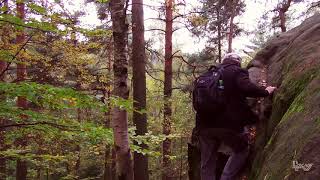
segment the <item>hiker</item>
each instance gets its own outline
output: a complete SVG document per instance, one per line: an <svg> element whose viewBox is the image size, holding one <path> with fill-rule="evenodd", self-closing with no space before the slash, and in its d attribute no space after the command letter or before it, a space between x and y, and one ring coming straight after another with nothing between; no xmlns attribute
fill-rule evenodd
<svg viewBox="0 0 320 180"><path fill-rule="evenodd" d="M216 180L216 164L217 154L223 146L224 147L222 151L229 151L230 156L224 168L221 176L221 180L234 180L244 164L249 153L248 144L242 133L245 126L254 124L259 119L250 108L247 103L246 97L265 97L273 93L276 87L269 86L265 88L257 86L249 80L248 71L241 68L241 57L235 53L229 53L224 56L222 64L217 68L221 75L219 83L223 83L222 92L224 104L218 107L213 105L210 110L203 110L204 107L200 108L198 104L194 104L196 111L196 128L195 128L199 135L201 158L201 180ZM201 99L198 94L194 95L194 101L200 98L198 101L206 101L210 97L204 97ZM205 78L202 82L206 82Z"/></svg>

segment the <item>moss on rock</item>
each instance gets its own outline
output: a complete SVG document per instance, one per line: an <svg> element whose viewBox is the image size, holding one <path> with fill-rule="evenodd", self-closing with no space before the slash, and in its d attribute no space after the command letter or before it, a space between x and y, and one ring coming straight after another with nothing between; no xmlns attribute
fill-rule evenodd
<svg viewBox="0 0 320 180"><path fill-rule="evenodd" d="M317 144L320 140L320 55L320 15L316 15L305 22L300 26L271 40L261 52L257 54L256 60L259 60L266 65L268 65L268 77L270 82L279 87L273 99L272 110L271 116L264 128L262 129L266 131L266 136L258 137L257 146L257 154L255 158L251 172L250 179L259 179L264 180L269 179L273 180L288 179L320 179L320 158L316 157L309 157L308 154L320 154L320 149ZM298 171L297 173L292 167L292 161L297 161L300 163L314 163L312 171L308 172Z"/></svg>

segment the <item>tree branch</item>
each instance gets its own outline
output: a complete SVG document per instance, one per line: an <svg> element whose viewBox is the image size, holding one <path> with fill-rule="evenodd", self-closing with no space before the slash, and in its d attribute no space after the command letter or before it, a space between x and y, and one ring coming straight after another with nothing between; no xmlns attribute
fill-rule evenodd
<svg viewBox="0 0 320 180"><path fill-rule="evenodd" d="M156 55L158 59L158 60L163 61L161 57L162 55L158 52L155 50L153 50L147 47L147 46L146 44L145 49L151 53L157 54Z"/></svg>
<svg viewBox="0 0 320 180"><path fill-rule="evenodd" d="M129 0L126 0L124 10L124 12L123 12L125 16L128 14L126 13L128 9L129 4Z"/></svg>
<svg viewBox="0 0 320 180"><path fill-rule="evenodd" d="M54 127L58 129L72 131L76 131L75 129L71 129L71 128L75 128L75 126L69 126L61 125L49 122L44 121L40 121L40 122L21 123L16 124L0 125L0 130L3 129L9 128L12 127L17 127L22 128L27 126L42 125L48 125Z"/></svg>
<svg viewBox="0 0 320 180"><path fill-rule="evenodd" d="M165 33L166 31L162 29L154 28L145 30L146 31L161 31Z"/></svg>
<svg viewBox="0 0 320 180"><path fill-rule="evenodd" d="M316 2L311 3L311 5L308 9L307 12L309 12L314 8L320 7L320 1Z"/></svg>
<svg viewBox="0 0 320 180"><path fill-rule="evenodd" d="M156 20L165 22L167 20L160 18L148 18L143 21L152 20Z"/></svg>
<svg viewBox="0 0 320 180"><path fill-rule="evenodd" d="M19 54L24 48L31 39L33 37L33 33L27 40L20 48L12 58L10 62L9 62L4 70L0 73L0 77L4 75L4 74L8 69L10 65L11 65L13 60L16 59L16 58Z"/></svg>
<svg viewBox="0 0 320 180"><path fill-rule="evenodd" d="M197 67L199 66L197 66L192 64L185 60L183 56L175 56L173 57L177 58L181 60L189 66L193 68L193 69L192 73L194 78L196 78L195 72ZM198 65L201 66L203 65ZM205 67L204 65L203 67Z"/></svg>
<svg viewBox="0 0 320 180"><path fill-rule="evenodd" d="M32 29L44 32L51 32L53 31L44 30L39 28L28 26L24 24L20 24L13 22L3 19L0 19L0 21L9 23L14 25L19 26L30 29Z"/></svg>
<svg viewBox="0 0 320 180"><path fill-rule="evenodd" d="M183 29L181 28L176 28L172 30L172 34L173 33L178 30Z"/></svg>
<svg viewBox="0 0 320 180"><path fill-rule="evenodd" d="M153 79L161 82L164 83L164 81L160 79L156 78L153 76L146 70L146 73Z"/></svg>

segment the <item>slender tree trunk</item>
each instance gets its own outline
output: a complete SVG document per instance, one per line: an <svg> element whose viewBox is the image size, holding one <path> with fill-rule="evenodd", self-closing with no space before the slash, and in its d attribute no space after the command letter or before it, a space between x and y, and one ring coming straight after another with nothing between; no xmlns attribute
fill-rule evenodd
<svg viewBox="0 0 320 180"><path fill-rule="evenodd" d="M81 157L81 148L80 144L77 144L75 148L75 152L77 153L76 160L76 162L74 166L73 166L71 171L72 171L73 176L78 177L79 173L80 173ZM79 108L77 110L77 119L80 124L83 118L83 110ZM81 88L81 83L80 86Z"/></svg>
<svg viewBox="0 0 320 180"><path fill-rule="evenodd" d="M0 180L5 180L6 178L6 158L0 155ZM1 28L2 30L2 37L5 48L8 43L7 34L8 36L7 28L5 25ZM2 151L6 149L4 142L5 130L0 130L0 151ZM6 69L7 63L4 61L0 60L0 73L2 72ZM5 119L1 118L0 119L0 125L4 125L5 123ZM8 1L6 0L3 2L4 6L4 7L8 8ZM0 78L0 81L3 82L5 77L4 72L3 74ZM5 98L2 94L0 97L0 101L4 101L5 99ZM7 14L7 11L3 13Z"/></svg>
<svg viewBox="0 0 320 180"><path fill-rule="evenodd" d="M112 169L112 163L114 160L112 157L112 146L110 145L106 145L105 156L105 161L104 176L104 180L115 180L114 177ZM104 91L104 100L107 101L108 112L105 113L106 118L105 125L106 128L110 128L111 116L111 105L109 99L111 96L111 82L109 81L108 80L107 89L108 90ZM112 65L111 67L111 58L110 54L112 53L109 53L108 60L108 74L111 78Z"/></svg>
<svg viewBox="0 0 320 180"><path fill-rule="evenodd" d="M164 89L164 113L163 130L163 134L168 136L171 132L171 125L172 111L171 107L172 103L171 104L172 88L172 45L173 23L173 0L166 0L166 21L165 44L165 66ZM164 140L163 145L163 165L162 169L163 171L162 180L169 180L172 175L169 156L170 152L171 140L167 138L167 139Z"/></svg>
<svg viewBox="0 0 320 180"><path fill-rule="evenodd" d="M217 19L218 31L218 62L220 63L222 62L222 58L221 55L222 57L221 46L222 48L221 40L222 36L221 38L221 22L220 17L221 19L220 14L220 8L218 5L216 8Z"/></svg>
<svg viewBox="0 0 320 180"><path fill-rule="evenodd" d="M46 153L47 152L43 149L46 145L43 144L44 140L40 135L37 135L37 140L38 148L37 155L41 156L42 155ZM40 180L44 179L44 170L42 166L37 166L37 178L35 178Z"/></svg>
<svg viewBox="0 0 320 180"><path fill-rule="evenodd" d="M0 60L0 72L2 72L6 69L7 63L4 61ZM5 74L4 76L5 73L2 74L4 75L0 76L0 81L3 82L4 80Z"/></svg>
<svg viewBox="0 0 320 180"><path fill-rule="evenodd" d="M0 180L5 180L6 178L6 158L2 156L0 156ZM5 149L4 143L4 139L5 131L4 130L0 130L0 151L6 150ZM0 121L0 125L3 125L4 123L4 119L1 118Z"/></svg>
<svg viewBox="0 0 320 180"><path fill-rule="evenodd" d="M78 177L80 171L78 170L80 170L81 160L81 148L79 144L78 146L77 144L76 149L77 154L78 152L76 162L74 169L73 175L76 177Z"/></svg>
<svg viewBox="0 0 320 180"><path fill-rule="evenodd" d="M117 175L116 160L116 152L115 147L112 147L111 152L112 150L111 154L112 158L111 167L111 176L112 180L116 180Z"/></svg>
<svg viewBox="0 0 320 180"><path fill-rule="evenodd" d="M280 22L281 33L282 32L286 32L286 27L285 22L286 24L285 11L284 13L281 9L279 12Z"/></svg>
<svg viewBox="0 0 320 180"><path fill-rule="evenodd" d="M0 155L0 180L5 180L6 178L6 159L5 157ZM5 132L4 130L0 130L0 151L4 151L6 148L4 144L4 140ZM5 121L4 119L0 118L0 125L4 125ZM3 97L0 98L3 100Z"/></svg>
<svg viewBox="0 0 320 180"><path fill-rule="evenodd" d="M180 137L180 155L181 155L180 159L180 163L179 176L179 180L182 180L183 174L182 176L183 169L183 165L184 157L182 156L183 152L183 146L184 142L183 141L183 137Z"/></svg>
<svg viewBox="0 0 320 180"><path fill-rule="evenodd" d="M128 99L129 94L129 90L127 85L128 69L127 53L126 44L126 39L128 30L128 26L126 23L126 9L124 0L111 0L110 3L113 33L114 51L114 62L113 66L114 74L114 87L113 94L118 97L125 99ZM133 167L132 163L130 150L129 146L128 127L128 122L127 111L118 107L114 107L113 112L112 125L114 133L114 141L116 154L117 172L117 179L124 180L133 180Z"/></svg>
<svg viewBox="0 0 320 180"><path fill-rule="evenodd" d="M27 162L23 160L19 159L17 160L16 173L16 179L19 180L25 180L27 177ZM25 80L27 76L27 72L26 65L18 62L17 67L17 81L20 82ZM23 0L21 1L17 1L17 14L20 19L24 20L25 16L25 4ZM17 106L22 109L26 109L27 107L27 101L25 97L18 97L17 102ZM20 31L19 31L16 39L17 43L18 44L22 44L25 40L25 36L23 30L22 30ZM27 141L26 138L22 137L22 138L18 140L17 144L22 146L22 147L27 145Z"/></svg>
<svg viewBox="0 0 320 180"><path fill-rule="evenodd" d="M143 9L143 0L133 0L132 11L132 30L133 36L132 45L132 54L133 76L133 98L134 102L133 105L134 109L139 110L146 109L146 78L145 71L146 73L145 65L145 61L146 57L145 52L144 26ZM149 180L148 165L148 156L135 152L134 155L134 179L139 180ZM147 118L145 113L133 112L133 120L136 127L136 135L145 135L147 132ZM143 148L147 148L145 144L141 144L140 147ZM134 144L138 145L137 143Z"/></svg>
<svg viewBox="0 0 320 180"><path fill-rule="evenodd" d="M112 148L111 148L112 146L108 144L107 143L105 152L104 167L104 174L103 176L104 180L115 180L112 178L111 159L112 161L111 152ZM107 113L106 111L106 122L105 124L106 128L110 128L111 114L109 110ZM106 95L109 97L111 96ZM107 94L109 94L108 92ZM108 107L110 107L109 105Z"/></svg>
<svg viewBox="0 0 320 180"><path fill-rule="evenodd" d="M104 180L114 180L114 176L112 174L112 153L112 146L107 144L106 146L105 155L105 164L104 171ZM105 126L106 128L110 128L111 114L109 110L107 113L106 111L106 119ZM110 92L108 89L108 92L106 96L109 97ZM108 107L110 107L109 105Z"/></svg>
<svg viewBox="0 0 320 180"><path fill-rule="evenodd" d="M278 10L279 14L280 24L281 32L285 32L287 31L286 26L286 13L288 10L291 4L292 0L285 0L282 5Z"/></svg>
<svg viewBox="0 0 320 180"><path fill-rule="evenodd" d="M228 53L231 53L232 51L233 33L234 35L234 18L236 13L236 9L238 2L238 0L233 0L232 7L232 13L230 19L230 24L229 28L230 28L229 32L228 43Z"/></svg>

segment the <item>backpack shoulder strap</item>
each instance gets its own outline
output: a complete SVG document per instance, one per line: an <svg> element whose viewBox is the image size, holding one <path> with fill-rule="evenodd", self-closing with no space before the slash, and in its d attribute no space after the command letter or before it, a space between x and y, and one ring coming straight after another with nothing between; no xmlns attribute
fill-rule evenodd
<svg viewBox="0 0 320 180"><path fill-rule="evenodd" d="M225 65L221 64L217 67L220 69L222 69L220 68L224 69L228 67L234 65L232 64L227 64Z"/></svg>
<svg viewBox="0 0 320 180"><path fill-rule="evenodd" d="M226 68L233 65L234 64L230 64L224 65L220 64L217 68L219 69L217 70L218 72L221 76L222 79L224 75L223 76L223 72L225 69Z"/></svg>
<svg viewBox="0 0 320 180"><path fill-rule="evenodd" d="M209 67L208 71L212 71L212 70L220 68L218 67L220 66L213 65Z"/></svg>

